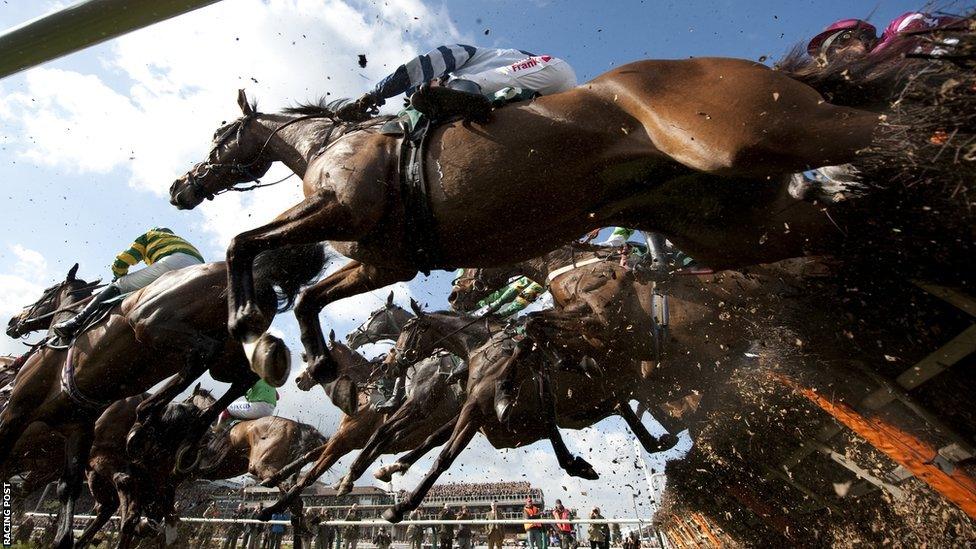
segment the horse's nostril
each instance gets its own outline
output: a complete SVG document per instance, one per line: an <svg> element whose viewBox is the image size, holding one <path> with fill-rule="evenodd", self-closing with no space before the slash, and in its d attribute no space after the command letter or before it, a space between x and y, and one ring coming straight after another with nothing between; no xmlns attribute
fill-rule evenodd
<svg viewBox="0 0 976 549"><path fill-rule="evenodd" d="M454 303L458 296L458 295L456 291L452 291L449 295L448 299L449 303Z"/></svg>

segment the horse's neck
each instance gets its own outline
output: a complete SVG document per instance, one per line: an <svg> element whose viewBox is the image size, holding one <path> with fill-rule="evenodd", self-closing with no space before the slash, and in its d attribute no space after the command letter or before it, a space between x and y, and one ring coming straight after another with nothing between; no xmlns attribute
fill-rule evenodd
<svg viewBox="0 0 976 549"><path fill-rule="evenodd" d="M472 323L470 317L462 316L449 316L445 315L439 318L440 331L443 335L443 340L438 346L444 348L457 356L467 356L491 337L492 332L486 320L478 320Z"/></svg>
<svg viewBox="0 0 976 549"><path fill-rule="evenodd" d="M52 315L50 325L52 326L60 322L71 318L80 311L80 307L73 307L67 310L62 310L84 301L85 302L92 298L91 291L87 291L83 296L76 296L74 291L69 290L58 300L55 306L55 311L62 311Z"/></svg>
<svg viewBox="0 0 976 549"><path fill-rule="evenodd" d="M295 116L281 115L261 115L256 119L257 125L256 136L262 145L271 138L265 151L272 158L285 164L298 176L304 177L309 162L312 156L317 153L324 144L333 124L329 119L311 119L293 123L276 132L277 129L294 120Z"/></svg>

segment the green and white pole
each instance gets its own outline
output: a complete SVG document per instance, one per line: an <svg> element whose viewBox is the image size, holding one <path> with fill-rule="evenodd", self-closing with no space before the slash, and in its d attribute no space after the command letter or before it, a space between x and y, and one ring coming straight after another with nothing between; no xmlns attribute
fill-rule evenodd
<svg viewBox="0 0 976 549"><path fill-rule="evenodd" d="M72 5L6 30L0 36L0 79L26 69L150 25L214 3L220 0L83 0Z"/></svg>

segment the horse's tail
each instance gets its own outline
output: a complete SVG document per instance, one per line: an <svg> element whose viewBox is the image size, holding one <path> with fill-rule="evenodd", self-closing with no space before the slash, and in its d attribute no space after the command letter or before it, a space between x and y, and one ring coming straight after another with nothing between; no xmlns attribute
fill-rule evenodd
<svg viewBox="0 0 976 549"><path fill-rule="evenodd" d="M324 245L317 243L316 244L300 245L265 251L258 255L254 262L253 270L256 287L273 290L276 296L278 313L291 308L300 290L315 280L324 269L332 255L326 253Z"/></svg>

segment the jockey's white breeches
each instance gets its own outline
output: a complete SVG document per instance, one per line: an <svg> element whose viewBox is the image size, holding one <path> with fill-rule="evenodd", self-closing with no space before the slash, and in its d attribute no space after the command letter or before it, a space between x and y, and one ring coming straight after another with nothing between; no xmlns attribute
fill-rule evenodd
<svg viewBox="0 0 976 549"><path fill-rule="evenodd" d="M235 418L245 420L251 420L273 415L275 407L269 403L265 402L249 402L242 398L234 401L226 408L229 415Z"/></svg>
<svg viewBox="0 0 976 549"><path fill-rule="evenodd" d="M202 263L198 258L184 253L174 253L163 258L149 266L129 273L119 278L112 283L123 293L131 292L147 286L165 273Z"/></svg>
<svg viewBox="0 0 976 549"><path fill-rule="evenodd" d="M577 82L575 72L569 64L561 59L549 56L533 56L509 65L477 73L460 75L455 78L472 81L480 86L484 94L489 96L506 87L514 87L533 90L542 95L547 95L566 91L576 86Z"/></svg>

